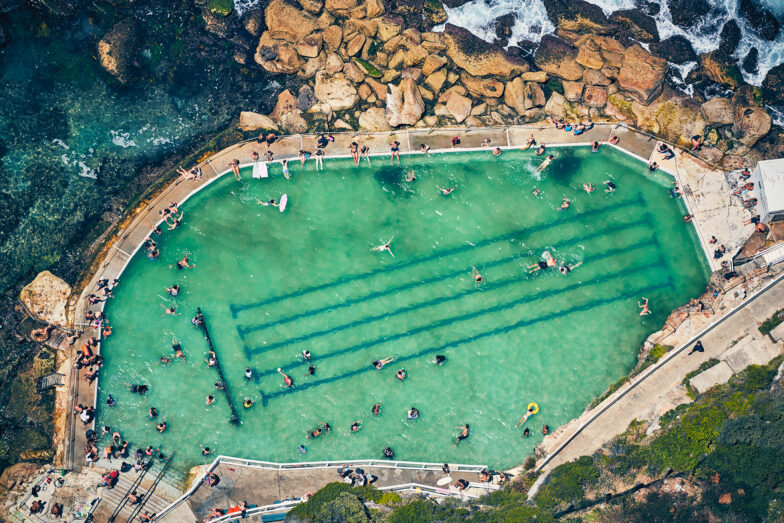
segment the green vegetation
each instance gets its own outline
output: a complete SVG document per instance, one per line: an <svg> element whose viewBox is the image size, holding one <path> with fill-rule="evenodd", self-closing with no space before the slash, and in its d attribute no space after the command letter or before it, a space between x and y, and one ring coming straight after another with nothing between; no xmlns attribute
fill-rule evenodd
<svg viewBox="0 0 784 523"><path fill-rule="evenodd" d="M564 89L561 80L556 78L552 78L547 82L546 87L549 91L558 93L562 95L564 94Z"/></svg>
<svg viewBox="0 0 784 523"><path fill-rule="evenodd" d="M234 8L234 4L233 0L209 0L208 4L207 6L211 13L215 14L215 15L224 17L230 15Z"/></svg>
<svg viewBox="0 0 784 523"><path fill-rule="evenodd" d="M364 72L370 76L374 78L379 78L383 76L380 70L368 62L363 60L359 58L354 58L355 63L360 67L361 67Z"/></svg>
<svg viewBox="0 0 784 523"><path fill-rule="evenodd" d="M531 503L526 494L538 475L528 472L516 478L508 487L488 494L473 504L450 499L440 504L418 497L386 503L391 508L369 511L360 509L361 501L378 501L388 495L371 488L352 488L340 482L328 485L290 513L289 519L303 521L468 522L545 521L577 516L579 521L784 521L784 447L784 395L781 390L771 392L771 384L784 357L780 356L766 366L751 366L724 385L715 387L690 404L682 405L659 418L660 429L649 437L646 423L634 422L602 452L559 466L552 472ZM660 488L665 475L683 487L680 491ZM637 483L649 485L644 494L630 495ZM702 370L716 364L711 360L702 365ZM667 351L659 348L657 360ZM609 492L616 495L608 500L604 495ZM686 384L693 374L683 379Z"/></svg>
<svg viewBox="0 0 784 523"><path fill-rule="evenodd" d="M759 326L759 331L764 335L769 334L773 329L784 321L784 309L780 309L766 320Z"/></svg>
<svg viewBox="0 0 784 523"><path fill-rule="evenodd" d="M618 390L622 386L628 381L628 376L623 377L609 387L603 394L592 401L589 406L589 409L593 409L601 403L607 398Z"/></svg>

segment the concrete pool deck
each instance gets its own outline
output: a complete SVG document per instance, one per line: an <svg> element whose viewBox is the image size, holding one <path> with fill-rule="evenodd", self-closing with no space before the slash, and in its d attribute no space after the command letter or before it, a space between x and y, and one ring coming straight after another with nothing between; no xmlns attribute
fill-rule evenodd
<svg viewBox="0 0 784 523"><path fill-rule="evenodd" d="M325 173L329 170L329 159L350 157L348 147L352 140L369 146L373 163L389 161L389 142L399 141L402 160L409 154L420 154L419 145L425 143L431 147L431 152L490 150L495 147L510 149L523 147L532 133L537 141L552 146L588 145L594 141L606 142L610 136L617 135L621 140L615 147L644 161L655 156L656 139L635 130L610 124L597 123L594 128L579 136L556 129L548 123L543 123L512 127L435 129L412 129L381 133L333 133L335 141L326 148ZM159 211L173 201L181 202L222 175L232 176L227 163L237 158L244 167L251 164L251 152L265 153L268 147L253 140L233 145L200 162L204 180L193 181L177 178L153 198L140 204L130 219L120 227L110 242L107 253L98 263L98 269L69 309L76 328L84 328L81 318L88 309L102 310L103 304L88 306L87 298L99 279L114 279L120 274L155 226L161 222ZM715 234L731 254L736 246L741 246L752 230L752 226L743 226L741 221L750 219L751 213L743 208L739 197L731 196L731 189L723 173L673 146L676 151L676 162L662 163L662 170L675 176L684 193L684 201L691 214L707 261L713 271L721 266L712 257L712 246L707 241ZM61 371L67 375L66 386L57 394L56 425L65 428L55 431L56 465L71 469L79 469L85 464L81 451L85 444L85 431L90 425L84 426L72 410L74 404L95 405L97 394L97 381L91 384L71 367L76 351L89 336L100 337L100 332L87 326L81 339L72 346L61 346L68 356ZM299 149L315 150L315 135L280 137L272 146L276 159L289 158L296 162ZM452 148L453 136L459 136L462 143ZM490 139L489 146L482 148L482 141Z"/></svg>

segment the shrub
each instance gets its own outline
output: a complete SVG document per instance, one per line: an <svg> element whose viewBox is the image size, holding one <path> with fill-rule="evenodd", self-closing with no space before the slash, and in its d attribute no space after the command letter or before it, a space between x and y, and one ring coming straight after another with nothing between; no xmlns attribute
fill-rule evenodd
<svg viewBox="0 0 784 523"><path fill-rule="evenodd" d="M770 369L769 367L756 365L750 365L745 371L733 377L734 383L742 390L748 392L754 392L766 389L769 387L776 374L776 369Z"/></svg>
<svg viewBox="0 0 784 523"><path fill-rule="evenodd" d="M558 79L552 78L547 82L546 86L551 92L556 92L562 95L564 94L564 90L562 82Z"/></svg>
<svg viewBox="0 0 784 523"><path fill-rule="evenodd" d="M528 471L534 468L536 464L536 459L532 456L528 456L525 461L523 465L524 470Z"/></svg>
<svg viewBox="0 0 784 523"><path fill-rule="evenodd" d="M208 8L210 12L218 16L224 17L229 15L233 11L234 7L233 0L209 0L208 4Z"/></svg>
<svg viewBox="0 0 784 523"><path fill-rule="evenodd" d="M628 377L624 376L624 377L620 379L609 387L603 394L592 401L589 406L589 409L593 409L615 392L628 381Z"/></svg>
<svg viewBox="0 0 784 523"><path fill-rule="evenodd" d="M335 500L342 494L350 491L352 487L346 483L334 482L326 485L311 496L307 502L296 505L288 514L287 519L288 517L306 520L316 520L322 508L329 503Z"/></svg>
<svg viewBox="0 0 784 523"><path fill-rule="evenodd" d="M764 335L769 334L773 329L784 321L784 309L780 309L761 324L758 328L760 332Z"/></svg>
<svg viewBox="0 0 784 523"><path fill-rule="evenodd" d="M317 521L330 521L352 523L361 523L369 521L369 514L363 503L354 495L348 492L343 492L337 496L335 500L322 506L317 517Z"/></svg>
<svg viewBox="0 0 784 523"><path fill-rule="evenodd" d="M388 506L393 505L399 504L402 500L401 496L396 493L392 492L384 492L380 498L377 502L380 504Z"/></svg>
<svg viewBox="0 0 784 523"><path fill-rule="evenodd" d="M401 506L390 513L386 520L389 523L426 523L433 521L434 509L434 503L430 501L421 500L417 500Z"/></svg>
<svg viewBox="0 0 784 523"><path fill-rule="evenodd" d="M541 488L536 498L536 502L540 507L550 509L571 503L576 503L584 499L586 487L594 486L599 478L599 470L592 457L584 456L575 461L561 465L552 472L550 482Z"/></svg>

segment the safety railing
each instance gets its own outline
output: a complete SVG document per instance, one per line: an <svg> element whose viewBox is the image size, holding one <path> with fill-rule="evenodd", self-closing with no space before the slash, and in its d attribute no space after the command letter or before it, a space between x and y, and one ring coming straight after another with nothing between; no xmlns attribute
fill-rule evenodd
<svg viewBox="0 0 784 523"><path fill-rule="evenodd" d="M441 471L444 463L383 460L364 459L356 460L341 460L288 463L281 463L252 460L225 456L221 456L216 460L221 464L228 464L246 467L252 467L278 471L310 469L321 469L337 467L347 464L352 466L357 465L368 467L385 468L409 470ZM449 469L454 472L469 472L478 473L488 468L484 465L450 464Z"/></svg>

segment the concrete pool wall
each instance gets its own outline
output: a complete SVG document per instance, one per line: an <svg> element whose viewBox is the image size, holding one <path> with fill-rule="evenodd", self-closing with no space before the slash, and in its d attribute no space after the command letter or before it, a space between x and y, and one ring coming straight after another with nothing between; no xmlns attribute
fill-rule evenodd
<svg viewBox="0 0 784 523"><path fill-rule="evenodd" d="M604 142L613 134L621 138L616 148L643 161L656 159L665 171L672 175L683 189L685 203L689 213L695 216L693 222L711 270L716 270L719 264L712 258L709 240L712 231L721 231L729 234L722 241L732 253L746 238L753 228L732 227L729 222L740 223L751 214L728 197L717 202L698 189L708 180L722 198L731 192L722 172L711 167L691 155L672 146L676 153L676 158L665 163L655 151L657 139L624 126L597 123L593 129L579 136L556 129L548 124L490 128L418 129L381 133L333 133L335 140L327 149L325 159L350 157L347 146L354 140L369 146L373 161L385 161L389 156L389 142L399 140L402 156L420 154L419 145L426 142L433 152L488 150L488 155L493 148L510 149L524 146L532 133L538 142L552 146L589 146L594 140ZM69 311L73 318L81 318L88 307L86 299L97 280L118 278L154 227L162 221L157 211L168 206L169 201L183 202L214 181L231 171L226 164L233 159L239 159L242 166L249 166L251 150L263 154L267 146L249 140L224 149L200 163L204 179L197 182L177 178L150 201L141 204L136 215L116 233L104 258L99 261L99 267ZM72 369L67 385L58 395L59 424L62 429L56 432L57 464L66 468L80 468L81 457L74 458L74 451L84 446L84 432L77 422L79 418L72 413L72 406L78 403L94 405L97 397L97 383L90 385ZM314 149L315 134L279 137L272 148L276 153L276 161L283 157L296 161L299 149ZM459 136L462 142L456 147L452 147L453 136ZM488 138L491 143L483 148L482 143ZM93 309L103 310L103 302ZM81 339L74 347L81 346Z"/></svg>

